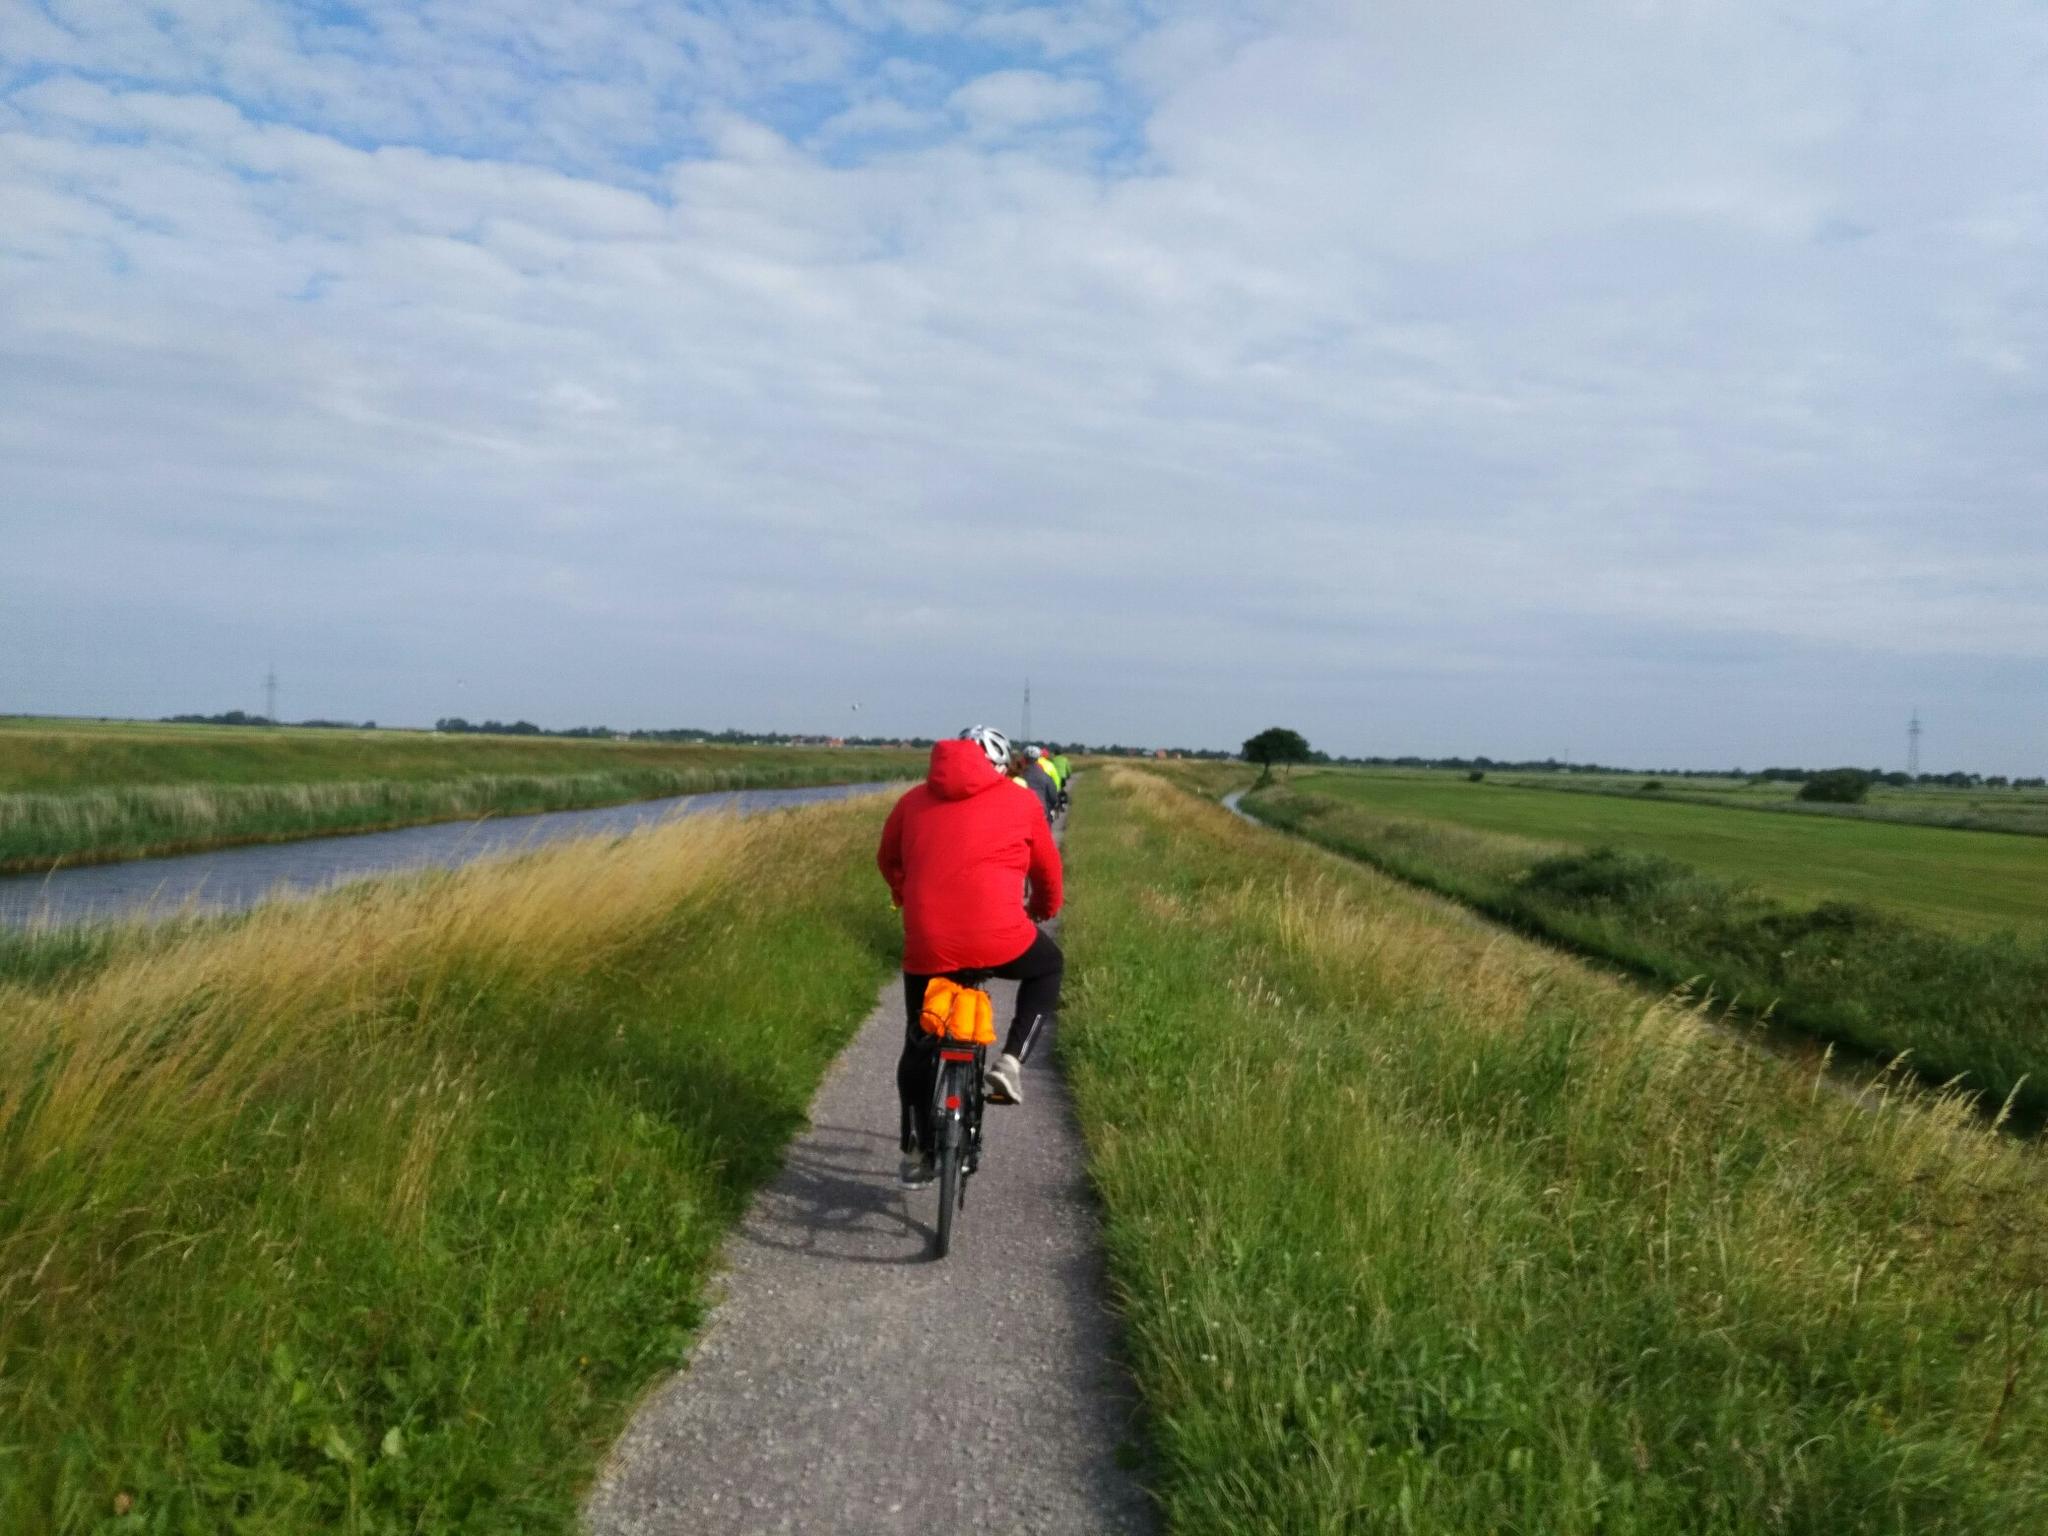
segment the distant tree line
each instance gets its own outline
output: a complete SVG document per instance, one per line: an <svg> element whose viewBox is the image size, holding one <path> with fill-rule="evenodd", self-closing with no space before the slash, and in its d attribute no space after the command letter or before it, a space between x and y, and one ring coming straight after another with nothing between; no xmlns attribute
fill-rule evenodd
<svg viewBox="0 0 2048 1536"><path fill-rule="evenodd" d="M1850 768L1819 770L1792 768L1770 768L1751 776L1756 782L1787 782L1809 784L1828 775L1845 774L1861 775L1872 785L1880 784L1892 787L1995 788L2048 788L2048 776L2010 778L2004 775L1984 775L1962 772L1909 774L1905 772Z"/></svg>
<svg viewBox="0 0 2048 1536"><path fill-rule="evenodd" d="M853 747L930 748L935 738L920 736L853 735L836 737L818 733L767 732L728 728L720 730L692 727L622 730L599 725L549 730L526 721L473 723L457 716L438 720L434 729L449 734L477 733L672 743L700 743L743 746L823 746L836 744ZM1097 744L1040 737L1029 743L1054 753L1145 758L1163 755L1190 759L1228 760L1238 755L1230 750L1199 748L1159 748L1118 743Z"/></svg>
<svg viewBox="0 0 2048 1536"><path fill-rule="evenodd" d="M215 715L179 714L163 717L165 723L174 723L231 726L273 726L277 723L262 715L249 714L239 709Z"/></svg>
<svg viewBox="0 0 2048 1536"><path fill-rule="evenodd" d="M591 728L579 734L602 735L621 740L759 746L818 746L835 744L854 746L896 746L906 744L903 737L838 737L817 733L760 732L729 728L715 732L704 728L676 728L649 730L613 731L606 728ZM929 745L929 740L919 740L908 744Z"/></svg>
<svg viewBox="0 0 2048 1536"><path fill-rule="evenodd" d="M1659 778L1702 779L1707 778L1742 779L1757 783L1776 782L1804 784L1825 774L1845 772L1864 776L1870 784L1894 787L1993 788L2048 788L2048 776L2016 777L1959 772L1910 774L1876 769L1812 769L1796 767L1774 767L1754 772L1737 767L1712 769L1659 768L1651 771ZM1497 760L1483 755L1474 757L1372 756L1331 756L1312 751L1307 761L1349 766L1455 770L1473 772L1547 773L1590 776L1629 776L1646 770L1593 763L1566 763L1553 758L1538 760Z"/></svg>
<svg viewBox="0 0 2048 1536"><path fill-rule="evenodd" d="M214 715L178 714L162 718L164 723L259 727L273 727L282 724L301 729L375 730L377 726L374 720L356 722L318 718L289 722L277 722L263 715L234 710Z"/></svg>
<svg viewBox="0 0 2048 1536"><path fill-rule="evenodd" d="M529 736L581 734L577 733L544 731L541 727L529 721L521 720L510 723L488 720L473 724L462 717L444 717L435 722L434 731L443 734L479 734Z"/></svg>
<svg viewBox="0 0 2048 1536"><path fill-rule="evenodd" d="M1661 779L1729 778L1804 785L1827 774L1861 776L1867 787L1931 787L1955 789L2048 789L2048 776L2013 777L1962 772L1909 774L1875 769L1814 769L1778 766L1752 772L1739 767L1714 769L1661 768L1650 770L1555 759L1496 759L1488 756L1334 755L1313 748L1285 760L1316 765L1452 770L1482 777L1489 772L1617 777L1651 772ZM856 736L688 727L622 730L600 725L550 729L526 720L471 722L461 717L443 717L433 727L440 733L755 746L930 747L932 737ZM1041 739L1033 743L1055 753L1132 758L1166 757L1215 761L1245 757L1244 749L1165 747ZM170 723L265 727L280 724L260 715L235 710L215 715L183 714L164 717ZM283 723L303 728L376 729L376 723L314 719ZM1251 740L1271 737L1277 726ZM1299 733L1284 732L1300 743Z"/></svg>

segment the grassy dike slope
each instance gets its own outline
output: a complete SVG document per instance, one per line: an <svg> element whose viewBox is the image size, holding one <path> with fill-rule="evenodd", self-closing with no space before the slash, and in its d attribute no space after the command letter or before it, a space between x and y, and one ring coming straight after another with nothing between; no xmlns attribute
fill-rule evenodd
<svg viewBox="0 0 2048 1536"><path fill-rule="evenodd" d="M2005 1532L2048 1528L2048 1415L2038 1377L2048 1211L2035 1152L1980 1128L1963 1105L1900 1092L1875 1109L1849 1103L1788 1064L1717 1037L1691 1015L1538 946L1483 930L1435 898L1227 814L1145 772L1108 767L1084 787L1069 843L1076 897L1066 931L1076 984L1064 1040L1107 1217L1112 1272L1160 1449L1161 1494L1175 1532Z"/></svg>
<svg viewBox="0 0 2048 1536"><path fill-rule="evenodd" d="M1939 1083L1955 1079L1997 1103L2011 1099L2030 1114L2048 1113L2048 1035L2043 1028L2043 1000L2048 998L2048 932L1960 934L1851 903L1796 906L1746 883L1716 879L1658 855L1609 848L1577 849L1442 821L1389 816L1350 799L1277 785L1246 797L1243 808L1261 820L1475 906L1502 921L1671 985L1695 984L1772 1014L1777 1023L1823 1039L1844 1042L1886 1060L1907 1054L1915 1070ZM1978 834L1945 833L1960 842L1980 841Z"/></svg>
<svg viewBox="0 0 2048 1536"><path fill-rule="evenodd" d="M695 818L624 840L572 843L518 860L361 887L99 952L42 983L0 987L0 1531L530 1532L572 1529L577 1495L644 1384L676 1362L719 1238L797 1125L821 1071L867 1011L896 939L869 860L884 800L869 798L756 819Z"/></svg>
<svg viewBox="0 0 2048 1536"><path fill-rule="evenodd" d="M101 861L484 816L567 809L725 789L857 782L914 776L922 771L923 753L896 750L758 747L302 729L241 729L143 724L59 725L48 721L0 724L0 872L44 869L57 862Z"/></svg>
<svg viewBox="0 0 2048 1536"><path fill-rule="evenodd" d="M1420 775L1329 770L1295 772L1287 788L1349 801L1377 815L1448 823L1486 833L1583 846L1603 845L1668 857L1720 878L1742 881L1798 902L1848 899L1928 924L1966 933L2014 927L2048 931L2048 839L2035 836L1821 816L1774 815L1742 807L1670 798L1590 794L1467 781L1445 774Z"/></svg>

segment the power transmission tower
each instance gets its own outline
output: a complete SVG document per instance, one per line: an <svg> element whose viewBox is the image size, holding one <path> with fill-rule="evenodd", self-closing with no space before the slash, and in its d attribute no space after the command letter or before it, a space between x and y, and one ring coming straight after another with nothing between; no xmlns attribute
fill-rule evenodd
<svg viewBox="0 0 2048 1536"><path fill-rule="evenodd" d="M1029 679L1027 677L1024 688L1022 725L1022 742L1026 744L1030 742L1032 733L1031 712L1031 691Z"/></svg>
<svg viewBox="0 0 2048 1536"><path fill-rule="evenodd" d="M277 677L273 662L266 674L265 683L265 719L275 724L277 720Z"/></svg>
<svg viewBox="0 0 2048 1536"><path fill-rule="evenodd" d="M1916 705L1911 718L1908 729L1908 755L1907 772L1917 777L1920 770L1920 745L1923 729Z"/></svg>

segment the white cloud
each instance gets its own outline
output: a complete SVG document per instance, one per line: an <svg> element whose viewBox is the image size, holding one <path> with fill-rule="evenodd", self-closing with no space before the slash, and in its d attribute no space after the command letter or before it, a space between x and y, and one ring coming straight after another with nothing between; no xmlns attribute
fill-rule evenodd
<svg viewBox="0 0 2048 1536"><path fill-rule="evenodd" d="M963 8L946 0L834 0L833 9L854 26L871 31L898 29L920 36L958 31L964 19Z"/></svg>
<svg viewBox="0 0 2048 1536"><path fill-rule="evenodd" d="M1026 6L1006 11L988 12L977 17L969 29L975 36L1000 44L1029 46L1049 59L1058 60L1111 48L1128 40L1136 28L1136 20L1127 7L1112 0L1107 3L1071 3L1058 6Z"/></svg>
<svg viewBox="0 0 2048 1536"><path fill-rule="evenodd" d="M954 91L948 102L976 131L1003 132L1083 118L1095 112L1101 104L1101 88L1087 79L1065 79L1039 71L1012 68L981 75Z"/></svg>
<svg viewBox="0 0 2048 1536"><path fill-rule="evenodd" d="M941 113L914 108L892 97L878 96L855 103L826 120L819 129L820 137L830 140L866 138L899 138L929 134L943 127L947 121Z"/></svg>
<svg viewBox="0 0 2048 1536"><path fill-rule="evenodd" d="M1333 745L1594 751L1683 742L1700 707L1740 718L1797 657L1821 690L1886 709L1885 688L1972 676L1985 766L2017 767L2048 741L2011 703L2048 668L2047 462L2038 439L2048 358L2048 173L2019 40L2040 25L2003 4L1926 22L1875 12L1793 27L1748 8L1598 7L1560 17L1464 4L1291 12L1260 26L1221 8L1129 36L1114 10L714 20L670 7L373 8L370 32L290 33L267 6L66 9L63 37L13 16L0 36L48 63L0 112L0 514L13 567L37 573L10 622L98 636L104 661L61 674L100 694L27 705L168 709L144 655L192 639L191 675L254 634L304 636L296 672L335 679L322 713L427 718L451 708L438 667L500 679L499 714L804 724L849 693L906 730L972 712L958 691L1056 673L1079 735L1234 740L1236 700L1287 707ZM915 22L1014 39L1025 60L960 82L928 54L862 55ZM1840 756L1797 735L1843 727L1781 700L1750 757ZM1593 694L1631 713L1558 744L1540 723ZM992 602L1040 621L1029 646L973 622ZM1089 52L1085 78L1023 67ZM1117 117L1138 142L1098 159Z"/></svg>

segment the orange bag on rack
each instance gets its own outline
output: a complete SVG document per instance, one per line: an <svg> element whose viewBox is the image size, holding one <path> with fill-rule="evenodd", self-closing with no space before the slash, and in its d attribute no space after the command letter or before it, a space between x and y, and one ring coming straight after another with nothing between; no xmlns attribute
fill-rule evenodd
<svg viewBox="0 0 2048 1536"><path fill-rule="evenodd" d="M928 983L920 1014L920 1027L925 1033L943 1041L975 1045L991 1045L995 1043L992 1000L986 991L962 986L944 977L935 977Z"/></svg>

